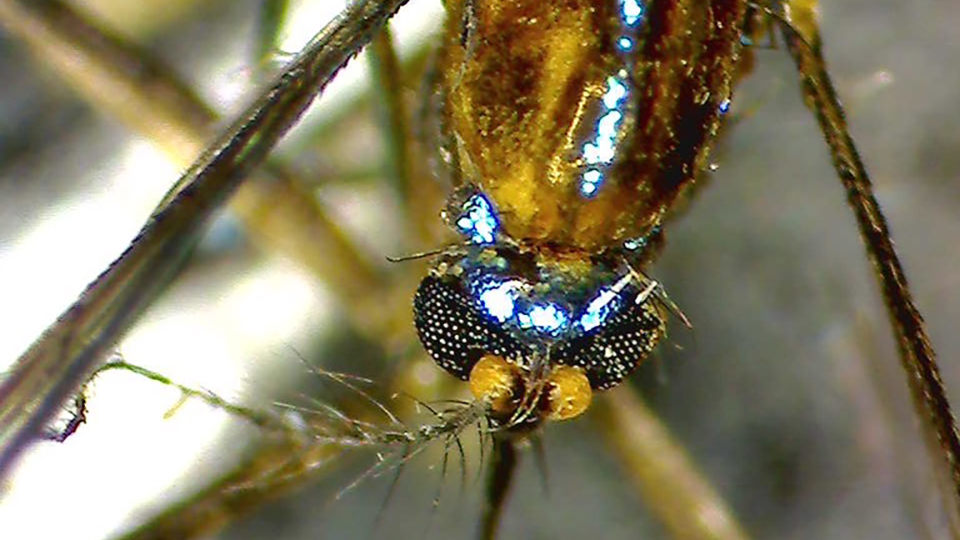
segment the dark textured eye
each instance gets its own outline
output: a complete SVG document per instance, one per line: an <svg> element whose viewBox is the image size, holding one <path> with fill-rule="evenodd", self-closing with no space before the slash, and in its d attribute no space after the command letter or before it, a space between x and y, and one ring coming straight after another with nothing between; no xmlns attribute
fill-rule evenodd
<svg viewBox="0 0 960 540"><path fill-rule="evenodd" d="M552 361L559 364L582 368L586 373L594 390L605 390L618 384L633 371L654 348L665 333L664 317L652 299L636 302L638 292L633 290L627 299L626 305L616 314L599 326L576 338L559 343L551 352Z"/></svg>
<svg viewBox="0 0 960 540"><path fill-rule="evenodd" d="M423 346L438 365L460 379L467 380L474 365L484 356L488 354L515 360L530 353L518 341L494 323L481 316L469 298L452 278L445 279L429 276L422 280L414 299L414 323Z"/></svg>

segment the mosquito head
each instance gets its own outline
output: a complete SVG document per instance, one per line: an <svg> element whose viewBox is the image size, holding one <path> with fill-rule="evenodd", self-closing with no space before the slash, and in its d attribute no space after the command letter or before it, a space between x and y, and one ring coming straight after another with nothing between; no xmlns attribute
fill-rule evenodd
<svg viewBox="0 0 960 540"><path fill-rule="evenodd" d="M622 275L603 270L582 274L568 280L557 278L556 269L530 263L514 252L493 248L482 248L470 255L442 260L430 275L423 279L414 300L414 321L422 344L438 365L464 381L469 381L474 397L488 403L491 421L507 430L526 431L547 421L574 418L588 409L593 392L615 387L643 361L665 334L665 314L652 292L653 287L638 283L632 274Z"/></svg>

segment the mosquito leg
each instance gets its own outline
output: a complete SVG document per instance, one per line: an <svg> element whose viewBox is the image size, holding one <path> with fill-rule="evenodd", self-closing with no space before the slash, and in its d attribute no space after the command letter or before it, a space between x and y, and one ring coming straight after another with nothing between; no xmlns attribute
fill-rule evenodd
<svg viewBox="0 0 960 540"><path fill-rule="evenodd" d="M436 242L436 235L431 233L437 223L435 212L422 211L426 208L437 208L442 198L438 184L430 178L425 166L425 153L414 134L412 110L408 105L406 88L399 59L391 32L386 28L372 40L369 50L375 78L377 97L374 101L381 114L382 131L387 149L387 158L392 178L410 223L415 227L414 237L429 242Z"/></svg>
<svg viewBox="0 0 960 540"><path fill-rule="evenodd" d="M388 151L390 179L404 204L405 211L412 216L410 203L416 187L413 170L413 153L409 112L404 99L404 88L399 60L390 28L384 28L373 40L368 50L377 90L377 97L374 101L383 127L382 131Z"/></svg>
<svg viewBox="0 0 960 540"><path fill-rule="evenodd" d="M444 116L444 95L441 84L442 74L440 67L441 54L434 54L426 65L418 92L418 105L415 109L413 118L414 134L424 162L440 185L449 187L451 191L462 186L464 182L459 173L461 169L458 156L453 150L453 142L444 127L446 120Z"/></svg>
<svg viewBox="0 0 960 540"><path fill-rule="evenodd" d="M44 439L60 443L64 442L74 434L82 424L86 423L87 419L87 409L85 392L83 391L78 393L68 411L69 417L66 422L59 426L49 426L43 435Z"/></svg>
<svg viewBox="0 0 960 540"><path fill-rule="evenodd" d="M26 45L40 61L55 68L62 81L97 110L117 118L164 150L171 158L184 167L202 150L212 134L211 129L219 120L213 108L208 104L169 68L135 43L115 37L113 30L96 24L58 0L47 0L41 9L0 10L0 23ZM331 290L343 295L343 307L357 306L379 283L378 274L349 240L348 236L323 207L317 204L307 181L302 174L273 162L256 171L254 177L230 200L231 208L244 223L245 231L257 246L295 260L330 285ZM354 320L367 321L370 315L348 310ZM122 93L126 99L110 98ZM6 6L12 0L0 0Z"/></svg>
<svg viewBox="0 0 960 540"><path fill-rule="evenodd" d="M952 504L948 504L948 512L956 517L960 511L960 441L954 419L923 319L913 301L902 266L896 253L886 221L874 195L872 185L847 127L844 113L825 66L813 3L795 1L790 3L789 17L771 13L779 21L786 45L797 66L806 100L815 113L830 151L834 166L847 193L848 201L855 214L863 241L879 282L898 344L901 359L917 412L927 428L925 432L932 447L939 446L939 453L952 479Z"/></svg>
<svg viewBox="0 0 960 540"><path fill-rule="evenodd" d="M467 464L466 453L462 442L460 439L459 434L453 437L457 449L460 469L460 490L461 494L465 491L467 483Z"/></svg>
<svg viewBox="0 0 960 540"><path fill-rule="evenodd" d="M487 483L482 507L481 528L478 538L482 540L493 540L496 536L503 508L515 473L517 461L517 451L514 443L508 439L494 434L491 464L488 474Z"/></svg>
<svg viewBox="0 0 960 540"><path fill-rule="evenodd" d="M10 376L0 386L0 477L8 470L16 458L36 437L66 399L73 395L84 380L181 268L208 219L239 186L254 167L263 162L281 137L293 126L325 85L373 36L406 1L392 0L384 2L363 2L354 4L326 27L278 77L263 97L251 105L182 176L162 207L157 210L128 249L83 294L16 363Z"/></svg>
<svg viewBox="0 0 960 540"><path fill-rule="evenodd" d="M161 374L143 367L119 359L100 366L90 377L84 387L88 385L99 376L108 371L117 370L129 372L163 385L175 388L181 392L181 399L168 411L167 416L171 415L186 399L197 399L212 407L223 410L231 415L245 419L257 427L274 432L281 432L288 435L293 435L296 431L295 426L283 421L280 416L266 413L232 403L208 391L199 390L182 385Z"/></svg>

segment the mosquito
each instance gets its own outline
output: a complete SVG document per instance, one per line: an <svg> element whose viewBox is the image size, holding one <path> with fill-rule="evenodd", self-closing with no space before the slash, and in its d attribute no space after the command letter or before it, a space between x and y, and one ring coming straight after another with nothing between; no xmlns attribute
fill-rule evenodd
<svg viewBox="0 0 960 540"><path fill-rule="evenodd" d="M713 280L709 281L713 284L711 288L702 290L696 293L684 293L683 290L686 285L686 281L694 273L706 273L723 272L716 267L718 266L711 263L709 258L701 258L697 264L683 264L690 262L679 259L673 262L669 259L671 251L678 249L683 245L682 239L677 239L672 232L674 226L681 229L688 223L699 223L698 227L711 227L703 223L711 223L708 221L704 222L703 219L709 219L705 217L700 217L701 210L700 206L709 207L709 199L703 202L693 202L697 207L696 211L691 212L690 216L686 216L681 220L675 224L671 224L668 233L670 236L669 247L664 250L664 260L661 265L657 266L656 276L664 280L667 284L667 289L679 305L683 306L684 311L690 314L697 329L695 333L697 340L694 344L688 344L688 348L696 348L700 353L711 360L700 363L696 366L684 367L680 366L674 367L668 367L678 362L682 365L685 361L676 359L678 355L668 352L663 353L670 357L662 362L663 368L671 379L670 383L660 387L653 385L651 390L655 395L656 399L667 399L662 397L665 394L674 392L686 395L687 400L692 400L692 403L696 403L697 398L693 397L698 393L711 392L711 390L698 387L698 392L685 392L679 390L681 383L672 380L679 376L677 372L690 371L690 377L698 377L693 373L699 371L701 377L706 377L707 372L714 376L719 376L719 373L723 371L723 366L731 356L738 356L738 351L743 354L743 343L750 343L747 341L734 339L731 335L732 330L728 329L731 325L728 320L722 327L726 331L717 331L715 335L707 330L702 329L706 324L703 315L699 316L695 315L697 311L701 312L710 310L715 306L722 305L709 303L703 308L694 311L691 307L696 306L701 302L700 298L705 298L716 293L716 284ZM750 295L755 294L752 282L757 279L764 279L755 277L752 268L749 267L749 261L758 256L746 247L744 249L748 252L739 254L727 252L723 255L713 250L714 256L726 256L733 260L740 262L738 264L745 265L741 272L737 273L730 270L731 278L727 285L732 289L736 289L736 293L728 296L729 302L720 309L725 310L729 310L739 302L745 302ZM794 208L801 208L805 203L806 199L798 196L794 199L795 193L790 192L791 198L787 199L782 196L775 195L774 190L766 191L766 197L779 197L774 200L766 200L762 198L751 198L758 196L749 192L758 189L757 185L763 183L762 179L754 178L749 188L745 192L738 196L733 196L723 204L716 202L714 204L724 207L726 212L737 212L737 208L742 204L749 205L761 206L765 208L769 208L769 212L777 212L780 207L787 206ZM784 265L779 269L795 279L798 291L793 294L790 298L795 301L806 300L810 300L804 287L809 287L810 281L805 280L813 279L801 272L797 272L795 266L800 266L799 262L793 266L789 265ZM805 362L812 362L817 355L812 353L808 358L801 353L790 354L789 352L779 350L776 345L772 345L767 349L770 358L763 360L773 365L784 363L793 364L798 361L796 358L803 358ZM762 404L764 395L769 395L764 391L766 384L772 384L771 380L757 379L751 380L743 380L733 383L745 385L737 388L744 394L748 401L756 397ZM745 153L746 151L737 152L737 157L732 160L722 158L727 156L713 158L720 164L720 169L719 174L726 174L733 175L738 172L733 168L741 160L739 156ZM775 165L771 167L769 162L763 162L768 168L765 170L753 170L750 174L755 176L762 175L771 177L788 174L790 170L796 170L783 166ZM766 329L770 328L768 318L775 316L770 313L776 313L775 309L764 310L762 317L752 319L754 326L760 326L755 330L746 333L752 336L763 332L765 321L768 325ZM782 50L763 51L761 45L755 44L757 48L756 55L766 62L768 57L775 57L788 58L787 54ZM843 302L842 298L844 291L842 286L839 290L833 290L834 294L825 295L829 298L818 300L824 305L829 305L833 302ZM781 40L785 37L781 32L785 32L789 36L789 27L785 27L779 24L774 17L771 24L777 35L774 40ZM717 249L726 243L719 239L712 245L708 242L703 242L700 246L699 252L712 253L711 249ZM154 268L147 268L134 271L131 279L135 278L139 272L143 272L150 280L163 276L157 276L151 275L158 271ZM249 147L245 147L238 155L244 158L251 156L250 151L255 153L261 151L257 145ZM69 348L74 339L71 334L66 337L61 337L57 346L63 348ZM776 333L784 337L784 342L789 343L791 339L801 339L794 335L777 327ZM719 185L723 183L720 179L711 181L714 184L709 187L703 198L707 199L711 191L715 189L720 190ZM387 10L383 13L384 19L391 10L379 5L375 3L368 3L363 5L371 9L378 8L382 8ZM125 313L128 308L133 312L138 311L134 307L113 305L112 309L118 309L120 313ZM730 143L731 147L729 151L732 155L736 149L737 143L735 137L736 130L734 130L730 136L735 138ZM782 442L775 440L767 440L766 443L773 449L779 449ZM792 453L781 450L777 451L770 450L769 454L775 456L788 456ZM339 41L339 36L330 37L331 35L327 33L326 38L333 39L332 43L339 45L346 42ZM818 190L816 195L813 195L807 199L823 199L828 198ZM554 467L550 477L551 481L555 482L559 472ZM274 93L273 96L279 96L285 100L290 98L286 97L286 90L282 90L278 93ZM767 421L776 423L778 416L772 412L770 416L766 418ZM811 259L816 259L818 253L814 248L809 251ZM711 423L707 420L703 420L702 428L707 428ZM819 174L826 178L826 173L822 171L816 173L812 173L811 177ZM412 293L414 287L410 287L407 292L408 301ZM724 313L717 314L722 320L730 316ZM761 433L755 438L762 442L765 434ZM549 453L552 446L558 446L550 444L548 435L547 443L548 441L547 449ZM696 255L692 255L689 251L683 256L688 257L693 257L696 261ZM835 232L831 230L824 233L828 235L839 234L839 232ZM695 238L693 230L685 234L691 235L688 238ZM825 184L821 191L824 193L830 188ZM112 293L126 298L125 293L119 292ZM56 357L63 357L63 351L57 351ZM717 411L698 411L701 415ZM799 428L810 429L814 429L809 425L804 426L799 426ZM98 321L93 321L94 327L99 330ZM808 155L818 155L815 150L811 150ZM257 133L269 133L269 130L261 131L258 129ZM774 303L771 308L783 307ZM129 281L121 281L119 286L126 286L123 284ZM703 452L705 452L709 461L709 449ZM811 326L807 329L812 331L817 326ZM699 219L702 221L693 222L687 220ZM261 140L259 134L256 143L259 144ZM840 200L843 198L837 195L833 198ZM671 274L682 277L670 278ZM785 75L784 80L793 80ZM723 465L716 464L714 468L719 468ZM872 338L868 338L864 341L872 342ZM439 221L431 215L431 219L435 221ZM675 405L675 407L680 407L681 411L684 406ZM684 415L685 419L689 420L689 415ZM112 304L108 302L105 306L110 307ZM520 499L521 497L515 495L514 499ZM767 240L767 242L776 242L776 240ZM784 44L780 41L780 47L782 48ZM687 407L693 407L693 404L688 404ZM866 274L867 270L863 270L862 274ZM581 499L580 504L586 504ZM714 415L714 422L718 418ZM169 199L168 202L178 199ZM763 210L758 213L763 215ZM675 329L672 334L677 334ZM801 27L801 25L795 25L795 27ZM829 46L831 40L827 40ZM749 244L743 244L743 246L749 246ZM782 294L786 295L789 293L783 292ZM790 97L796 99L795 95ZM851 232L849 236L854 237ZM763 149L770 151L770 148ZM695 225L688 225L692 228ZM146 294L150 291L143 291ZM800 441L793 441L795 444ZM359 37L360 32L356 32ZM791 157L795 152L791 152ZM698 272L693 272L694 268ZM741 325L747 323L737 323ZM682 359L682 354L678 356ZM793 145L792 141L788 144ZM726 154L727 150L722 151ZM854 250L851 246L850 251ZM719 388L715 391L720 392ZM897 437L901 436L898 432ZM768 454L759 454L763 456ZM786 466L781 463L780 466ZM850 227L849 223L846 227ZM703 257L703 253L699 255ZM555 486L552 490L556 490ZM750 203L751 199L754 202ZM133 281L128 282L133 284ZM936 320L932 317L931 320ZM57 407L60 404L56 403ZM706 432L709 433L709 428ZM267 98L263 100L266 102ZM705 366L704 364L710 364ZM816 384L811 382L810 384ZM58 400L52 400L51 402ZM669 407L667 412L669 413Z"/></svg>

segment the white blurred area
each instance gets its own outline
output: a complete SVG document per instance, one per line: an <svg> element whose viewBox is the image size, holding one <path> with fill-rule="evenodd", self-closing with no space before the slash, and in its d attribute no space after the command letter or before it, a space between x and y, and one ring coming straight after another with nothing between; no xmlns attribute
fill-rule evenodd
<svg viewBox="0 0 960 540"><path fill-rule="evenodd" d="M111 371L96 379L88 396L89 421L64 443L44 442L34 445L0 492L0 527L4 538L93 540L113 536L137 524L162 507L162 500L182 498L205 480L227 471L243 445L224 446L223 432L230 418L198 402L188 402L172 412L180 397L178 391L125 372ZM7 370L17 357L127 245L166 190L176 179L180 171L146 141L128 137L114 125L96 120L60 142L67 150L45 150L46 154L6 169L0 180L0 208L15 208L16 218L4 222L0 235L0 372ZM117 348L127 361L156 370L182 384L211 391L223 398L240 402L259 387L272 362L297 366L297 351L306 348L332 314L322 284L289 261L271 257L244 257L219 264L199 275L188 270ZM238 46L225 46L220 57L203 60L212 72L202 92L227 110L238 110L253 97L249 52L240 40ZM286 26L282 51L295 51L345 6L343 1L300 1ZM440 2L416 2L397 19L398 37L403 43L426 39L424 25L437 23ZM368 81L367 64L361 57L342 73L317 109L337 106ZM68 188L57 188L56 196L45 197L43 191L16 201L27 182L52 183L69 176ZM228 217L216 229L229 236L232 223ZM110 148L105 153L93 141L107 136ZM272 379L266 386L276 391L283 383Z"/></svg>

